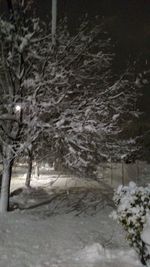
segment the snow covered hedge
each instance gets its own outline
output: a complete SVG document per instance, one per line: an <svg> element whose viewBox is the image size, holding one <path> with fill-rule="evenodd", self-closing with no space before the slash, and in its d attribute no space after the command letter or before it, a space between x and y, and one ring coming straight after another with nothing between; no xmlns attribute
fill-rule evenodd
<svg viewBox="0 0 150 267"><path fill-rule="evenodd" d="M150 256L147 247L147 245L142 237L142 234L144 226L146 222L146 218L150 211L150 186L146 187L138 187L135 183L131 182L130 181L129 186L119 186L114 195L114 201L117 208L117 210L112 213L112 217L122 224L124 228L127 233L127 238L131 246L135 248L141 259L141 262L149 267L148 263ZM150 229L146 232L150 231Z"/></svg>

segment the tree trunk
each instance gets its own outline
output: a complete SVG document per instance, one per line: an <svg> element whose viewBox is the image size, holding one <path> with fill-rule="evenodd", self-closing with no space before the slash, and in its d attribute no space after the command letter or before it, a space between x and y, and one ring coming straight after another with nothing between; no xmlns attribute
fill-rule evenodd
<svg viewBox="0 0 150 267"><path fill-rule="evenodd" d="M32 172L32 164L33 162L32 149L28 149L28 168L27 172L26 181L25 183L26 187L30 187L31 178Z"/></svg>
<svg viewBox="0 0 150 267"><path fill-rule="evenodd" d="M39 179L39 174L40 176L39 171L39 163L36 162L35 169L35 175L36 179Z"/></svg>
<svg viewBox="0 0 150 267"><path fill-rule="evenodd" d="M52 43L55 47L56 41L56 34L57 20L57 0L52 0L52 31L51 29L52 33L51 31L52 35Z"/></svg>
<svg viewBox="0 0 150 267"><path fill-rule="evenodd" d="M10 185L12 169L12 162L10 158L3 159L3 170L2 179L1 190L0 207L0 213L4 213L8 211L9 209L9 201L10 189Z"/></svg>
<svg viewBox="0 0 150 267"><path fill-rule="evenodd" d="M125 185L125 181L124 168L124 162L123 160L121 164L122 166L122 185L124 186Z"/></svg>

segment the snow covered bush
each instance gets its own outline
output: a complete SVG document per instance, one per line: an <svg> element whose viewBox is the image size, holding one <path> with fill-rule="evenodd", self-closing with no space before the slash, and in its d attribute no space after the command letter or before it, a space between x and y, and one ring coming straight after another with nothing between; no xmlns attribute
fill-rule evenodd
<svg viewBox="0 0 150 267"><path fill-rule="evenodd" d="M149 213L150 209L150 186L146 187L138 187L134 182L130 182L128 186L123 186L121 185L115 192L114 197L114 201L117 208L117 211L112 212L112 217L122 224L124 228L127 233L127 238L131 246L135 248L136 252L139 254L142 264L143 262L146 266L148 260L150 256L146 247L145 241L141 237L144 225L146 221L146 215Z"/></svg>

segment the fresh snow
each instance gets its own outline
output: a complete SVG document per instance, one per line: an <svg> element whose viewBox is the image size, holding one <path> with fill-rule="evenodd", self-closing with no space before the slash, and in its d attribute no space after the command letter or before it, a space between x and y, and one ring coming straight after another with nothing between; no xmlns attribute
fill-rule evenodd
<svg viewBox="0 0 150 267"><path fill-rule="evenodd" d="M46 177L44 182L44 176L35 182L33 178L32 185L30 190L24 188L21 193L17 195L17 190L11 198L11 204L16 202L20 203L20 210L19 208L5 215L0 215L0 267L142 267L134 251L130 249L125 239L124 233L119 225L111 219L109 215L112 211L114 207L109 198L111 194L110 188L102 184L97 188L93 186L89 188L90 181L82 181L82 187L75 186L76 183L65 190L61 183L59 184L57 179L57 186L51 189L51 179ZM11 185L18 187L15 178ZM25 179L20 179L19 188L22 180L22 186ZM37 187L32 187L35 183Z"/></svg>
<svg viewBox="0 0 150 267"><path fill-rule="evenodd" d="M45 266L54 267L96 267L100 266L103 267L108 266L115 267L120 266L129 267L140 267L140 265L137 261L137 257L126 248L120 229L117 232L117 227L110 225L110 221L107 221L107 216L103 214L100 214L95 217L77 217L70 214L66 214L43 218L37 216L22 214L16 212L0 217L0 232L1 236L0 243L0 252L1 256L0 261L0 266L3 267L9 266L10 267L47 267ZM112 238L112 244L108 244L111 249L104 249L100 243L107 244L109 238ZM123 247L123 248L121 249L112 250L111 246Z"/></svg>

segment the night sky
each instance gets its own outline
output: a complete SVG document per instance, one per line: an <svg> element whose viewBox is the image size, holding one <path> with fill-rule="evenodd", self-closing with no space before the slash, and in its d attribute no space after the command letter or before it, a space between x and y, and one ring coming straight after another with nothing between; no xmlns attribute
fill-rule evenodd
<svg viewBox="0 0 150 267"><path fill-rule="evenodd" d="M77 25L79 19L83 14L88 13L90 20L93 16L98 15L104 17L107 19L111 19L108 25L113 35L120 39L122 39L134 46L138 46L137 40L140 39L145 42L150 38L150 0L58 0L58 10L59 18L66 16L68 17L68 22L72 31ZM33 0L34 4L33 6L39 16L44 19L48 18L51 14L51 0ZM2 13L5 8L6 10L6 0L0 0L0 10ZM138 44L141 45L141 42Z"/></svg>
<svg viewBox="0 0 150 267"><path fill-rule="evenodd" d="M77 27L79 19L83 14L88 13L90 19L95 16L98 15L105 18L107 22L107 26L113 38L118 41L119 45L123 49L123 53L128 53L128 51L132 53L140 53L142 48L146 49L146 46L149 51L150 43L150 0L58 0L58 14L60 18L67 16L71 32ZM51 0L33 0L36 4L36 9L39 16L45 19L47 17L51 14Z"/></svg>

